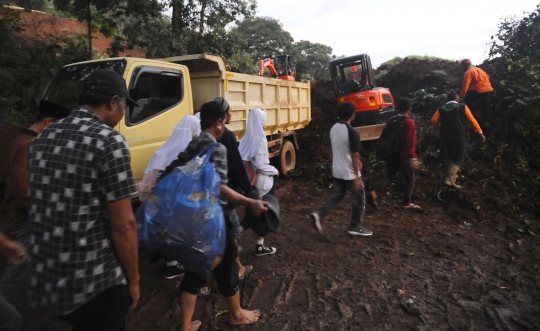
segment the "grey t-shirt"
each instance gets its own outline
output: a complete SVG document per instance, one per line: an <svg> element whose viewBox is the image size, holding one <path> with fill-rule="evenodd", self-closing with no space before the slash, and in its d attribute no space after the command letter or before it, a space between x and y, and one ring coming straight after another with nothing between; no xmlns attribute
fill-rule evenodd
<svg viewBox="0 0 540 331"><path fill-rule="evenodd" d="M351 154L354 153L363 151L362 143L360 139L359 132L347 123L336 123L331 129L330 133L333 155L333 165L332 174L334 178L348 180L352 180L358 177L361 173L355 174Z"/></svg>

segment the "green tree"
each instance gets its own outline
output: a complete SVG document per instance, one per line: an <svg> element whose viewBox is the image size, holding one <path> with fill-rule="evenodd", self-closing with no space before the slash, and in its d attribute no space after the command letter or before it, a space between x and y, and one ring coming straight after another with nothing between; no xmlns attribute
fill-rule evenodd
<svg viewBox="0 0 540 331"><path fill-rule="evenodd" d="M237 71L254 74L258 72L259 64L259 59L270 58L285 54L292 54L294 41L290 33L284 30L282 25L278 20L268 17L257 17L246 19L238 23L230 32L235 48L232 56L227 60L230 66ZM249 63L248 59L252 60Z"/></svg>
<svg viewBox="0 0 540 331"><path fill-rule="evenodd" d="M318 81L324 79L330 79L330 75L329 64L332 59L332 48L320 43L313 43L309 41L302 40L295 43L293 48L294 50L293 54L296 62L296 76L297 80L313 80Z"/></svg>

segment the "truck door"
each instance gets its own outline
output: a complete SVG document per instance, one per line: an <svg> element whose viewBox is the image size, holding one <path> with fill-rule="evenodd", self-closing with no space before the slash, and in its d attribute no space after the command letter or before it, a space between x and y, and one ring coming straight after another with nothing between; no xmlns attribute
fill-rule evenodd
<svg viewBox="0 0 540 331"><path fill-rule="evenodd" d="M172 133L174 128L183 117L192 113L191 100L185 94L185 90L189 91L189 77L180 66L168 68L169 64L164 64L164 68L150 65L139 65L135 63L128 69L127 78L130 96L138 103L138 107L127 107L124 120L116 127L126 139L131 153L133 174L137 184L142 178L145 170L153 154L167 139Z"/></svg>

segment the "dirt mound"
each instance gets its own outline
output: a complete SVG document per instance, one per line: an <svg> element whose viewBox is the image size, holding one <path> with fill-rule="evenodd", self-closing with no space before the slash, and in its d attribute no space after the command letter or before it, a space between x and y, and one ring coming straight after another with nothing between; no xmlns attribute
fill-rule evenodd
<svg viewBox="0 0 540 331"><path fill-rule="evenodd" d="M405 97L412 92L430 87L440 89L455 89L457 92L461 86L463 74L458 62L452 62L439 60L431 61L405 58L403 61L391 67L385 75L377 80L377 85L389 88L393 95L395 102L401 97ZM387 70L387 67L383 65L377 70Z"/></svg>

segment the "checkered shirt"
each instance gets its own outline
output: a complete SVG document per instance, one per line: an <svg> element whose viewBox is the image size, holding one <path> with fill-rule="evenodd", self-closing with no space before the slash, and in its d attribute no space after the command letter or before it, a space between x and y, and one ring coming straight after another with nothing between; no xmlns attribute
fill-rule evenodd
<svg viewBox="0 0 540 331"><path fill-rule="evenodd" d="M83 109L74 111L66 118L48 127L32 141L29 152L29 172L30 176L29 199L30 248L29 253L31 303L33 307L45 307L52 315L65 315L73 311L98 294L110 287L127 282L113 246L107 207L109 203L137 194L130 164L130 154L125 140L121 134L103 123L95 114Z"/></svg>

